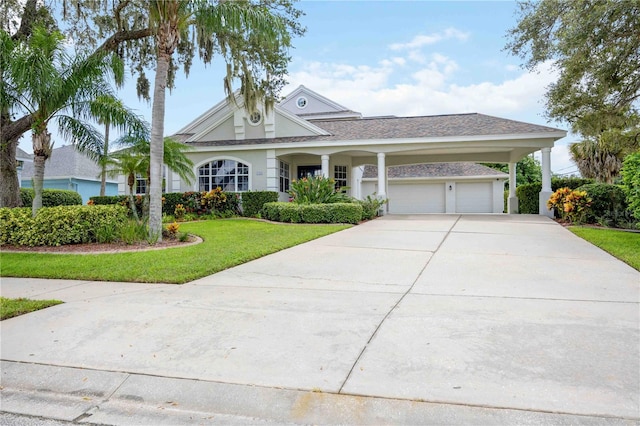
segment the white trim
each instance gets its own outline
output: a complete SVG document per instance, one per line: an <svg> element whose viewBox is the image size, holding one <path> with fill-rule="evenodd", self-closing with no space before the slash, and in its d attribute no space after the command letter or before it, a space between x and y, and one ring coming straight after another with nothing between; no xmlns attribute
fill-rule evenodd
<svg viewBox="0 0 640 426"><path fill-rule="evenodd" d="M486 175L464 176L460 176L453 175L449 176L418 177L396 177L392 178L388 177L387 180L390 182L397 182L395 183L404 182L410 183L414 182L419 183L423 181L439 181L462 180L492 181L497 180L507 180L509 176L499 175ZM377 178L363 178L361 182L377 182Z"/></svg>
<svg viewBox="0 0 640 426"><path fill-rule="evenodd" d="M553 142L566 136L564 131L556 132L527 134L487 135L469 136L462 139L458 136L422 138L388 139L331 140L324 140L320 141L310 140L299 142L285 143L251 144L251 140L247 140L241 145L198 146L191 152L216 150L227 151L237 151L261 149L288 149L298 153L299 148L312 149L322 148L333 149L327 153L335 153L343 150L336 151L332 148L374 146L389 145L383 152L388 153L399 153L398 147L403 144L408 146L422 144L434 145L442 144L441 148L452 148L463 147L468 143L483 142L520 141L525 142L529 139L534 145L524 143L516 145L512 143L508 146L501 144L495 145L496 148L531 147L537 146L541 148L551 146ZM451 142L457 142L458 146L452 147ZM287 151L280 155L288 154ZM468 148L476 148L474 145Z"/></svg>
<svg viewBox="0 0 640 426"><path fill-rule="evenodd" d="M201 167L205 164L210 163L214 161L227 160L232 160L241 163L249 167L248 176L248 190L252 190L252 173L253 167L252 163L237 157L227 156L218 156L216 157L212 157L208 159L195 164L193 170L196 177L194 184L194 191L199 191L199 180L200 176L198 170ZM233 191L236 192L246 192L244 191ZM237 187L237 181L236 184Z"/></svg>
<svg viewBox="0 0 640 426"><path fill-rule="evenodd" d="M292 92L285 96L281 102L278 105L282 104L295 97L294 103L295 103L297 107L297 99L300 95L300 93L304 92L304 96L313 97L317 100L330 106L338 111L350 110L350 109L331 100L308 88L303 85L300 85Z"/></svg>

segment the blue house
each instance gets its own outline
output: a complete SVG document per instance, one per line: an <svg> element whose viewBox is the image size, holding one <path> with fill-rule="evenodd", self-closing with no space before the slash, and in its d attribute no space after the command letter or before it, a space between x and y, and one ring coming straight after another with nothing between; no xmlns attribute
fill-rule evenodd
<svg viewBox="0 0 640 426"><path fill-rule="evenodd" d="M45 173L43 186L47 189L57 189L74 190L80 194L85 205L90 197L100 195L100 167L85 155L79 152L72 145L68 145L53 149L51 157L45 162ZM25 162L21 174L21 186L27 188L33 188L32 178L34 171L33 162ZM105 195L118 195L118 180L107 177Z"/></svg>

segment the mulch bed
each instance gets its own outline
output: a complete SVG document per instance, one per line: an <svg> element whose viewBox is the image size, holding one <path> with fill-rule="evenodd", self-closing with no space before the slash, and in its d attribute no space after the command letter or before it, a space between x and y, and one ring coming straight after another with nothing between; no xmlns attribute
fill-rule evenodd
<svg viewBox="0 0 640 426"><path fill-rule="evenodd" d="M161 242L151 245L146 242L139 242L132 244L127 244L123 242L105 243L96 243L74 244L58 246L34 246L36 247L7 245L1 246L1 252L28 252L43 253L66 254L90 254L113 253L158 250L177 247L184 247L202 242L202 240L198 237L190 235L188 241L182 242L177 239L170 239L164 238Z"/></svg>

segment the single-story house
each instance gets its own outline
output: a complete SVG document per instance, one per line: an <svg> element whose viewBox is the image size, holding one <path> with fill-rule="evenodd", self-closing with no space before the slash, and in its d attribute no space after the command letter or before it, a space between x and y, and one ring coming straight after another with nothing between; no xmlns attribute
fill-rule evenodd
<svg viewBox="0 0 640 426"><path fill-rule="evenodd" d="M179 130L173 137L193 148L188 154L194 164L196 182L188 184L169 171L166 179L168 192L209 190L218 186L228 191L268 190L280 192L280 200L286 200L291 180L310 174L321 174L335 179L338 186L349 186L352 196L363 197L361 168L369 164L377 167L376 191L378 196L389 200L389 212L410 211L400 206L413 203L412 212L428 212L435 204L423 200L433 196L435 186L428 176L413 176L421 182L411 186L389 173L390 167L432 163L500 162L509 164L510 191L509 212L517 212L517 200L515 196L515 164L526 155L542 150L543 188L540 196L546 200L551 193L550 153L555 141L567 135L559 129L475 113L411 117L366 117L301 85L271 109L261 107L257 113L249 114L243 106L241 98L237 95L235 104L223 100ZM475 180L468 181L469 175L445 165L453 175L441 178L440 187L445 189L445 211L465 211L472 202L492 206L491 211L496 211L498 189L504 180L503 174L475 176ZM447 202L448 196L456 199L455 205ZM543 207L540 214L551 214Z"/></svg>
<svg viewBox="0 0 640 426"><path fill-rule="evenodd" d="M50 157L45 163L45 171L43 187L47 189L58 189L73 190L79 193L86 204L91 196L98 196L100 192L101 181L100 174L101 170L98 164L83 154L77 151L73 145L67 145L53 149ZM22 173L21 187L32 188L33 163L25 163ZM118 195L118 188L117 179L107 177L105 195Z"/></svg>

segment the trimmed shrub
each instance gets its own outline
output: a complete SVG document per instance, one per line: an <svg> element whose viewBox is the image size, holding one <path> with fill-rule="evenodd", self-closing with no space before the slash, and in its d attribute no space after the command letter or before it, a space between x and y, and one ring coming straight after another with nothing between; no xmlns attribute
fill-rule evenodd
<svg viewBox="0 0 640 426"><path fill-rule="evenodd" d="M556 191L561 188L565 188L576 189L581 186L588 184L595 183L594 179L590 179L574 177L552 177L551 182L552 191Z"/></svg>
<svg viewBox="0 0 640 426"><path fill-rule="evenodd" d="M82 205L82 197L76 191L55 189L43 189L42 200L43 207L51 207L69 205ZM33 202L34 194L34 190L31 188L21 188L20 192L23 204L23 207L31 207Z"/></svg>
<svg viewBox="0 0 640 426"><path fill-rule="evenodd" d="M330 214L329 223L345 223L356 224L363 219L363 206L358 203L336 203L327 206Z"/></svg>
<svg viewBox="0 0 640 426"><path fill-rule="evenodd" d="M30 188L20 188L20 195L22 202L22 206L25 207L31 207L33 202L34 192L34 190Z"/></svg>
<svg viewBox="0 0 640 426"><path fill-rule="evenodd" d="M265 203L274 202L278 202L278 192L272 191L251 191L242 193L241 197L242 205L242 212L244 216L252 217L257 216L261 212L262 208Z"/></svg>
<svg viewBox="0 0 640 426"><path fill-rule="evenodd" d="M93 201L94 205L109 205L122 204L123 201L128 202L128 196L122 195L117 196L96 196L90 197L90 200Z"/></svg>
<svg viewBox="0 0 640 426"><path fill-rule="evenodd" d="M601 219L612 214L623 213L626 209L625 194L623 188L618 185L599 183L593 183L578 187L577 190L586 192L591 201L590 207L586 213L586 221L589 223L597 223Z"/></svg>
<svg viewBox="0 0 640 426"><path fill-rule="evenodd" d="M169 215L175 215L176 205L180 204L184 206L184 193L177 192L175 193L166 193L162 195L165 199L162 207L163 209L163 213Z"/></svg>
<svg viewBox="0 0 640 426"><path fill-rule="evenodd" d="M45 245L50 246L58 246L66 244L93 242L105 238L105 229L116 229L126 221L127 211L123 206L58 206L56 207L46 207L39 210L35 218L27 217L25 212L30 209L0 209L0 228L4 229L0 236L0 244L9 244L33 246Z"/></svg>
<svg viewBox="0 0 640 426"><path fill-rule="evenodd" d="M539 194L542 187L541 183L533 183L531 184L525 184L516 187L516 195L518 198L519 213L524 214L539 214Z"/></svg>
<svg viewBox="0 0 640 426"><path fill-rule="evenodd" d="M265 203L261 212L263 218L274 221L293 223L349 223L356 224L362 220L362 206L358 203L305 204L301 204L286 202L273 202L269 203Z"/></svg>

